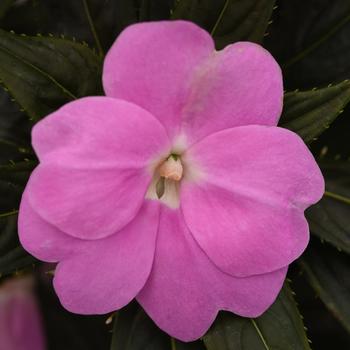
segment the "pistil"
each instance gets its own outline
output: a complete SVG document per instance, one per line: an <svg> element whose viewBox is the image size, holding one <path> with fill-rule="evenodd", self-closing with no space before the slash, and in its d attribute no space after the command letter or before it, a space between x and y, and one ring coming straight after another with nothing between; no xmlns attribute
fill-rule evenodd
<svg viewBox="0 0 350 350"><path fill-rule="evenodd" d="M180 157L176 155L171 155L159 166L158 170L160 176L166 179L177 181L181 180L183 176L183 165L182 165Z"/></svg>

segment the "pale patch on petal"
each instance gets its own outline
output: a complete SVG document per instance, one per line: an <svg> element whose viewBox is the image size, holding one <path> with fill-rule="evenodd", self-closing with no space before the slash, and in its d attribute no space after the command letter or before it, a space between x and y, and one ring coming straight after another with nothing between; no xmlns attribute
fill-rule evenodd
<svg viewBox="0 0 350 350"><path fill-rule="evenodd" d="M145 197L147 199L158 200L170 208L175 209L179 207L180 201L179 190L180 192L180 183L177 181L166 179L164 179L164 189L161 197L158 196L157 191L157 185L161 179L161 177L159 174L155 174L149 187Z"/></svg>
<svg viewBox="0 0 350 350"><path fill-rule="evenodd" d="M172 153L180 155L183 154L188 147L188 139L186 135L184 134L180 134L174 138L172 148Z"/></svg>

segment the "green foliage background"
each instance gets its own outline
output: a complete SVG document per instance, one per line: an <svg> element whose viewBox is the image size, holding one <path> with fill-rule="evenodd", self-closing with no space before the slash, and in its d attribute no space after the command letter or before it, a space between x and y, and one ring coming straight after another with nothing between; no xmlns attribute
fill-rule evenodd
<svg viewBox="0 0 350 350"><path fill-rule="evenodd" d="M346 0L279 1L267 0L80 0L73 1L35 0L23 1L1 0L0 5L0 122L0 275L2 279L34 269L38 270L40 263L25 252L18 242L16 222L20 197L27 180L37 161L30 144L30 130L38 120L67 102L83 96L103 94L101 83L101 69L104 55L124 26L140 21L182 18L195 22L212 34L218 49L236 41L247 40L260 43L270 50L282 66L286 89L283 113L279 124L298 133L308 145L316 157L326 179L326 191L322 200L306 212L313 238L305 254L291 266L288 280L275 303L265 314L256 319L247 319L222 312L208 333L198 342L185 344L170 338L158 329L135 303L114 315L112 340L107 331L112 327L103 325L100 318L72 316L59 309L47 287L41 286L39 292L45 312L50 349L107 349L116 350L191 350L195 349L222 350L288 350L311 349L304 323L313 329L315 349L328 349L332 344L336 349L350 348L350 343L346 331L350 332L350 279L349 275L350 231L350 108L346 106L350 100L350 21L350 2ZM329 344L318 329L318 311L309 312L307 306L314 296L318 297L333 316L324 316L333 339ZM299 300L311 319L302 319L294 298ZM58 339L58 333L69 334L67 323L74 331L74 336L66 339ZM91 325L101 332L90 332ZM291 287L299 292L296 298ZM56 318L51 320L54 309Z"/></svg>

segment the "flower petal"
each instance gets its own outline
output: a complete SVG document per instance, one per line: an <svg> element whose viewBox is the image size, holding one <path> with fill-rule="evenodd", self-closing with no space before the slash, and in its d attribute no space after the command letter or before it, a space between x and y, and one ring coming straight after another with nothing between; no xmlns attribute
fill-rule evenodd
<svg viewBox="0 0 350 350"><path fill-rule="evenodd" d="M67 104L35 125L32 134L32 142L35 150L41 162L49 162L61 165L65 167L84 168L143 168L158 156L169 149L169 141L165 130L156 118L148 112L133 104L125 101L104 97L86 97Z"/></svg>
<svg viewBox="0 0 350 350"><path fill-rule="evenodd" d="M41 260L49 262L56 262L62 259L69 257L83 245L88 242L67 235L53 226L44 221L32 208L28 200L26 190L22 197L19 214L18 223L18 232L20 241L23 247L32 255Z"/></svg>
<svg viewBox="0 0 350 350"><path fill-rule="evenodd" d="M98 239L115 233L133 219L139 210L144 200L148 185L151 180L151 176L148 172L137 169L84 169L66 168L48 163L39 165L32 174L26 188L29 202L35 211L46 221L71 236L84 239Z"/></svg>
<svg viewBox="0 0 350 350"><path fill-rule="evenodd" d="M235 276L245 276L270 272L289 264L301 254L307 245L309 237L308 225L303 212L306 208L320 199L324 190L324 179L313 157L301 139L295 134L285 129L261 126L246 126L226 130L211 135L189 149L186 155L187 162L194 164L200 169L201 177L197 182L183 182L181 190L181 202L186 223L199 244L220 269Z"/></svg>
<svg viewBox="0 0 350 350"><path fill-rule="evenodd" d="M171 136L177 133L180 124L181 112L187 100L190 91L191 77L194 71L214 50L214 44L209 34L192 23L183 21L170 21L166 22L151 22L132 25L122 32L109 52L105 60L103 75L103 84L107 96L116 97L130 101L148 110L162 122Z"/></svg>
<svg viewBox="0 0 350 350"><path fill-rule="evenodd" d="M217 131L238 126L253 124L276 126L282 110L283 100L283 84L281 70L277 63L268 51L259 45L248 42L238 42L212 55L196 74L192 82L192 91L183 114L183 124L184 132L190 138L189 144Z"/></svg>
<svg viewBox="0 0 350 350"><path fill-rule="evenodd" d="M54 287L63 306L69 311L81 314L102 314L114 311L124 306L131 301L144 285L150 273L154 256L155 244L159 218L159 203L152 201L147 201L136 218L121 231L107 238L91 242L70 258L60 262L55 272Z"/></svg>
<svg viewBox="0 0 350 350"><path fill-rule="evenodd" d="M33 131L33 144L42 164L33 173L27 186L28 197L32 207L44 220L66 233L78 238L93 239L104 237L114 233L124 226L135 216L141 205L152 176L150 168L156 159L167 152L170 146L166 132L157 119L141 108L128 102L106 97L89 97L69 103L37 124Z"/></svg>
<svg viewBox="0 0 350 350"><path fill-rule="evenodd" d="M192 23L184 21L172 21L170 22L149 22L130 26L122 33L110 50L104 63L103 81L106 94L133 102L149 111L159 119L167 129L171 137L184 133L191 143L213 132L239 125L256 124L276 125L282 109L283 89L281 70L271 55L259 45L247 42L242 42L231 45L219 52L215 51L213 42L209 34Z"/></svg>
<svg viewBox="0 0 350 350"><path fill-rule="evenodd" d="M236 278L224 273L214 265L196 243L185 224L180 211L162 207L159 230L153 267L149 278L137 299L146 311L159 327L171 335L184 341L189 341L197 339L205 333L215 318L219 309L227 310L248 317L256 317L266 310L274 301L283 283L287 269L287 267L269 274L244 278Z"/></svg>

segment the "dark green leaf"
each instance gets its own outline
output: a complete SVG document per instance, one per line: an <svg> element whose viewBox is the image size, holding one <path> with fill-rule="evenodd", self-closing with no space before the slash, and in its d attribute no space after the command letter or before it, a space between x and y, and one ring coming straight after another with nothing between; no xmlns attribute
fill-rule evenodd
<svg viewBox="0 0 350 350"><path fill-rule="evenodd" d="M211 32L215 25L217 21L219 16L225 5L225 0L212 1L206 0L175 0L175 6L172 12L171 17L173 19L179 19L188 20L198 24L209 32Z"/></svg>
<svg viewBox="0 0 350 350"><path fill-rule="evenodd" d="M35 161L22 161L24 162L12 163L5 165L0 165L0 181L4 181L20 185L24 187L26 183L31 172L38 163Z"/></svg>
<svg viewBox="0 0 350 350"><path fill-rule="evenodd" d="M350 33L350 22L344 24L345 20L350 20L350 2L346 0L320 0L314 1L295 0L291 1L278 1L278 7L273 14L273 23L268 27L270 35L265 38L264 45L281 64L289 62L310 47L315 49L283 71L284 81L286 90L291 91L297 88L303 90L315 87L325 86L331 82L340 82L350 77L350 52L348 48L348 40ZM329 156L336 156L341 155L345 159L350 156L350 144L348 140L350 129L350 106L348 106L340 117L336 119L332 126L319 137L317 141L312 143L313 154L318 154L326 144ZM313 45L325 37L329 38L316 47Z"/></svg>
<svg viewBox="0 0 350 350"><path fill-rule="evenodd" d="M143 21L169 19L170 11L172 6L173 0L80 0L73 1L69 0L37 0L35 1L26 1L12 8L2 21L0 19L0 27L29 35L35 35L38 33L46 34L51 33L58 35L63 34L68 37L75 37L80 41L85 41L90 45L98 49L97 38L104 52L107 52L119 33L127 26L138 21Z"/></svg>
<svg viewBox="0 0 350 350"><path fill-rule="evenodd" d="M19 270L32 265L36 260L23 249L20 244L18 240L17 231L17 215L14 214L7 217L0 218L0 277L8 275L13 273Z"/></svg>
<svg viewBox="0 0 350 350"><path fill-rule="evenodd" d="M275 0L248 0L244 1L236 0L222 0L218 1L200 0L179 0L172 14L172 19L186 19L194 22L211 32L215 40L217 48L221 49L227 45L234 42L243 40L257 42L261 42L264 36L274 6Z"/></svg>
<svg viewBox="0 0 350 350"><path fill-rule="evenodd" d="M170 338L158 328L139 306L134 303L119 311L114 322L111 350L165 350L170 349Z"/></svg>
<svg viewBox="0 0 350 350"><path fill-rule="evenodd" d="M173 1L165 0L141 0L139 17L139 21L152 21L165 19L169 19L170 15L170 3Z"/></svg>
<svg viewBox="0 0 350 350"><path fill-rule="evenodd" d="M67 311L62 307L52 286L52 275L48 272L54 267L48 264L38 271L36 288L40 311L40 315L44 322L43 323L46 341L45 350L105 350L109 349L111 339L110 326L106 324L106 315L79 315ZM32 350L40 350L36 348Z"/></svg>
<svg viewBox="0 0 350 350"><path fill-rule="evenodd" d="M316 204L306 211L306 216L309 222L311 232L330 243L336 247L350 253L350 162L320 162L321 168L326 180L326 191L324 197Z"/></svg>
<svg viewBox="0 0 350 350"><path fill-rule="evenodd" d="M206 348L203 343L203 342L199 340L199 341L188 343L181 342L177 340L173 339L172 340L172 346L171 350L206 350Z"/></svg>
<svg viewBox="0 0 350 350"><path fill-rule="evenodd" d="M121 0L119 1L115 1L116 12L115 21L117 27L116 34L119 34L123 29L129 25L137 22L138 20L138 10L135 1L125 0Z"/></svg>
<svg viewBox="0 0 350 350"><path fill-rule="evenodd" d="M203 342L200 340L193 342L182 342L173 338L171 340L171 350L206 350L206 348Z"/></svg>
<svg viewBox="0 0 350 350"><path fill-rule="evenodd" d="M221 13L222 17L218 19L213 30L213 35L218 48L222 48L231 43L238 41L250 41L260 43L262 42L269 21L274 7L275 0L251 0L247 1L235 0L227 1L226 2L226 10L224 7Z"/></svg>
<svg viewBox="0 0 350 350"><path fill-rule="evenodd" d="M284 76L287 89L318 87L333 82L338 82L348 78L350 73L350 53L348 49L348 40L350 33L350 2L346 0L318 0L314 1L295 0L291 1L278 1L278 6L273 15L273 22L269 28L269 35L264 42L266 46L283 66L289 65L284 71ZM295 61L297 57L301 58Z"/></svg>
<svg viewBox="0 0 350 350"><path fill-rule="evenodd" d="M205 350L203 343L199 341L188 343L184 343L175 339L170 337L158 328L142 309L135 303L133 303L116 313L114 323L111 350Z"/></svg>
<svg viewBox="0 0 350 350"><path fill-rule="evenodd" d="M12 163L5 165L0 165L0 194L1 192L0 201L0 218L4 213L11 212L18 209L19 203L21 196L30 174L36 165L36 161L22 161L24 162Z"/></svg>
<svg viewBox="0 0 350 350"><path fill-rule="evenodd" d="M334 86L329 86L325 88L299 92L300 91L289 92L285 94L284 101L284 109L279 124L283 127L291 130L299 134L307 144L312 141L328 128L329 126L343 110L350 100L350 81L347 80Z"/></svg>
<svg viewBox="0 0 350 350"><path fill-rule="evenodd" d="M37 33L46 34L52 33L57 36L64 35L71 38L75 37L80 41L86 41L90 45L97 48L96 41L91 30L91 22L88 16L90 16L100 42L105 51L109 48L119 32L127 25L136 21L137 9L134 1L126 0L106 0L102 1L98 0L79 0L75 1L67 0L37 0L35 1L26 1L12 7L5 17L0 21L0 25L3 29L12 30L30 35L36 35Z"/></svg>
<svg viewBox="0 0 350 350"><path fill-rule="evenodd" d="M0 18L2 18L6 13L11 6L13 4L14 0L1 0L0 5Z"/></svg>
<svg viewBox="0 0 350 350"><path fill-rule="evenodd" d="M25 161L17 163L9 164L0 166L0 247L0 274L1 276L16 272L18 270L31 265L36 260L24 250L19 243L17 231L17 215L20 199L25 185L32 170L36 166L36 161Z"/></svg>
<svg viewBox="0 0 350 350"><path fill-rule="evenodd" d="M203 339L208 350L289 350L310 349L308 341L304 331L303 324L289 287L285 284L276 301L263 315L255 319L239 317L229 313L221 313L213 326Z"/></svg>
<svg viewBox="0 0 350 350"><path fill-rule="evenodd" d="M11 161L20 161L32 154L30 143L30 132L32 124L24 113L19 110L20 109L19 105L12 101L8 93L0 88L0 164L7 164Z"/></svg>
<svg viewBox="0 0 350 350"><path fill-rule="evenodd" d="M6 176L16 177L16 173L11 175L3 175L5 179L0 179L0 194L1 192L0 201L0 216L7 216L6 213L11 212L18 209L19 203L20 198L22 194L24 186L23 185L10 180L11 179L6 179ZM26 175L22 176L25 177Z"/></svg>
<svg viewBox="0 0 350 350"><path fill-rule="evenodd" d="M325 244L315 243L310 245L300 262L312 287L313 287L321 299L333 314L339 319L346 329L350 332L350 259L349 255L339 252L335 249Z"/></svg>
<svg viewBox="0 0 350 350"><path fill-rule="evenodd" d="M100 52L106 51L114 41L119 33L127 26L133 23L139 22L161 20L169 19L170 13L170 6L171 0L137 0L133 1L127 0L121 0L117 1L109 0L101 2L100 0L82 0L84 5L84 9L91 33L94 39L94 46L97 47ZM71 6L71 0L68 5Z"/></svg>
<svg viewBox="0 0 350 350"><path fill-rule="evenodd" d="M81 44L58 38L30 37L25 37L13 34L0 30L0 79L16 100L33 119L37 120L51 112L67 102L86 95L95 95L101 93L101 62L89 48Z"/></svg>

